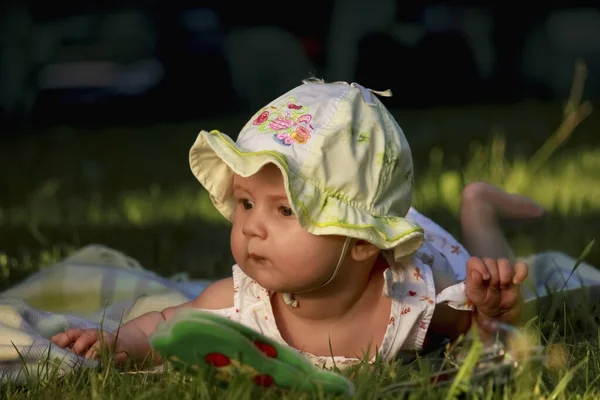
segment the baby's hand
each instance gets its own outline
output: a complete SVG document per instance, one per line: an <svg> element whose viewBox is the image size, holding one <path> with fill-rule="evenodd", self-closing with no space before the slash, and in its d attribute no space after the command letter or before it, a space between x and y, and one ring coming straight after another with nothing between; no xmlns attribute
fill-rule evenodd
<svg viewBox="0 0 600 400"><path fill-rule="evenodd" d="M521 298L520 285L528 276L528 265L523 262L518 262L513 266L509 260L503 259L495 260L488 258L471 257L467 263L466 295L476 309L475 313L476 319L485 318L494 318L506 323L515 323L519 316L521 305Z"/></svg>
<svg viewBox="0 0 600 400"><path fill-rule="evenodd" d="M127 359L127 355L126 346L122 339L109 332L96 329L71 329L65 332L55 335L50 340L53 344L61 348L69 348L74 354L82 356L92 359L98 358L98 352L100 347L107 348L113 348L116 342L114 362L120 364L124 363ZM102 333L102 339L100 336Z"/></svg>

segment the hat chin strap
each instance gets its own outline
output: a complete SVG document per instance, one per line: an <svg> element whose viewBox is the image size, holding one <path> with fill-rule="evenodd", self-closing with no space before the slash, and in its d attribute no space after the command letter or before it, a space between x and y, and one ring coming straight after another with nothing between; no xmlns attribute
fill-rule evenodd
<svg viewBox="0 0 600 400"><path fill-rule="evenodd" d="M346 255L352 244L352 240L350 237L346 237L341 253L336 266L334 270L328 279L323 283L313 288L304 291L296 292L300 294L310 292L321 288L329 284L336 277ZM282 293L282 297L285 304L291 307L298 307L298 301L294 298L293 293Z"/></svg>

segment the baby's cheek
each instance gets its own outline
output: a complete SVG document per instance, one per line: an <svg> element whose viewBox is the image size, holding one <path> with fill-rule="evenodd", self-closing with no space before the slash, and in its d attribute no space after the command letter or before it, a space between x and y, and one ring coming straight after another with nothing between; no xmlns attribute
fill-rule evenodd
<svg viewBox="0 0 600 400"><path fill-rule="evenodd" d="M328 276L335 266L337 259L333 260L333 257L328 257L329 254L324 252L312 243L288 243L274 250L278 252L277 259L283 261L286 269L293 273L299 280L310 280L314 279L319 280L324 276Z"/></svg>
<svg viewBox="0 0 600 400"><path fill-rule="evenodd" d="M238 231L236 229L232 229L230 237L230 245L233 257L235 261L238 265L242 262L244 254L245 254L244 247L243 235Z"/></svg>

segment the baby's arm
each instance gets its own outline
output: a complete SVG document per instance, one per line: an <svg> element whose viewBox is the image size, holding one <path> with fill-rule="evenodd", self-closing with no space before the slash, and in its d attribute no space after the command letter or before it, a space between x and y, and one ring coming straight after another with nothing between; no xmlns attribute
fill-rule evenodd
<svg viewBox="0 0 600 400"><path fill-rule="evenodd" d="M169 320L176 312L182 308L190 307L194 308L212 310L228 308L233 306L234 289L233 288L233 279L230 277L215 282L210 285L195 299L178 306L170 307L165 309L161 312L163 315L163 320ZM156 329L156 325L152 331L153 333Z"/></svg>
<svg viewBox="0 0 600 400"><path fill-rule="evenodd" d="M74 353L88 357L95 357L97 345L108 346L115 346L115 363L123 363L130 357L136 364L149 361L155 364L160 363L160 358L152 352L147 338L156 330L159 323L170 320L181 308L218 309L227 308L233 306L233 283L232 278L225 278L210 285L195 299L177 306L167 308L162 311L150 312L142 315L125 323L116 332L101 332L96 329L74 329L58 334L51 338L52 343L62 348L71 347ZM100 333L104 338L100 342Z"/></svg>
<svg viewBox="0 0 600 400"><path fill-rule="evenodd" d="M493 320L510 324L518 323L522 305L520 285L527 276L527 265L522 262L518 262L513 265L509 260L501 258L497 260L486 258L471 257L467 263L466 295L475 308L472 312L456 310L444 304L437 304L429 330L431 336L441 336L453 339L466 332L473 323L477 325L481 336L483 340L491 339L495 335L494 328L487 322ZM441 269L432 268L437 293L456 282L454 277Z"/></svg>

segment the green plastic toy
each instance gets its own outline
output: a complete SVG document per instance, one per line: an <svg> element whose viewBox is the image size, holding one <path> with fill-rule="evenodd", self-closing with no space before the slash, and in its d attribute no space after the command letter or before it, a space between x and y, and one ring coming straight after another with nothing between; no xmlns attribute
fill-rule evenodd
<svg viewBox="0 0 600 400"><path fill-rule="evenodd" d="M276 342L249 328L223 317L208 312L195 309L183 309L170 320L160 325L157 330L150 338L152 348L171 363L176 369L187 371L213 370L216 378L222 383L227 384L240 374L247 376L258 386L313 392L319 387L326 393L352 395L354 391L353 383L342 375L322 369L316 366L294 349Z"/></svg>

